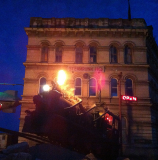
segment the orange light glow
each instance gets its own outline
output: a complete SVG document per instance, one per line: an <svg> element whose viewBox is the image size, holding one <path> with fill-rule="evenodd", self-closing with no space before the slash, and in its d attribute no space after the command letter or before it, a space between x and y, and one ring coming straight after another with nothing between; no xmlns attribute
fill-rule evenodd
<svg viewBox="0 0 158 160"><path fill-rule="evenodd" d="M63 85L66 79L66 73L62 70L61 69L58 73L57 82L60 86Z"/></svg>

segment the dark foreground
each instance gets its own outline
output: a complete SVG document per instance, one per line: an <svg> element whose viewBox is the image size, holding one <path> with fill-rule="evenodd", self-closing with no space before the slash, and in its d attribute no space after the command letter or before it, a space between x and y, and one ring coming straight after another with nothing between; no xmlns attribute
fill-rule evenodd
<svg viewBox="0 0 158 160"><path fill-rule="evenodd" d="M28 143L24 142L22 142L22 143L9 146L5 149L1 151L0 152L0 160L101 160L97 158L91 153L87 154L88 155L81 154L76 151L74 151L67 149L64 148L59 145L47 144L41 144L31 147L28 146ZM118 157L117 160L132 160L134 159L124 158ZM109 160L105 157L105 159Z"/></svg>

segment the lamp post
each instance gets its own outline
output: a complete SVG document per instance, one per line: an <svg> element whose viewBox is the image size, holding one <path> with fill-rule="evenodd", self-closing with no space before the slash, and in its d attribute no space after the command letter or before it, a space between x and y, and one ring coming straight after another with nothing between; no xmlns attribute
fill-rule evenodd
<svg viewBox="0 0 158 160"><path fill-rule="evenodd" d="M119 98L119 112L120 126L119 133L120 135L119 134L120 140L120 154L122 157L122 119L121 115L122 113L121 100L121 85L122 73L121 71L118 75L118 82L119 96L118 94Z"/></svg>
<svg viewBox="0 0 158 160"><path fill-rule="evenodd" d="M101 77L99 72L99 80L98 84L99 96L99 103L101 103Z"/></svg>

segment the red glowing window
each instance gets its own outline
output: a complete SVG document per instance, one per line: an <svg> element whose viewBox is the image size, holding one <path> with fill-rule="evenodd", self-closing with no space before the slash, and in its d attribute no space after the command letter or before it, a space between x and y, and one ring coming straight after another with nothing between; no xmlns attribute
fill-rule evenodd
<svg viewBox="0 0 158 160"><path fill-rule="evenodd" d="M137 97L131 96L124 96L124 95L121 97L123 101L124 100L135 101L137 101Z"/></svg>

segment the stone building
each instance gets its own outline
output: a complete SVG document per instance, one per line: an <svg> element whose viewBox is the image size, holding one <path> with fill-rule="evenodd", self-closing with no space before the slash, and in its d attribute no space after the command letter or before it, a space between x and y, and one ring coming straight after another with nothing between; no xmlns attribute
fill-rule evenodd
<svg viewBox="0 0 158 160"><path fill-rule="evenodd" d="M32 99L33 96L40 93L42 85L46 83L51 85L52 80L55 80L60 69L65 70L68 78L66 83L68 84L70 88L75 88L74 95L79 96L83 101L83 107L88 108L99 102L104 102L105 106L112 112L117 115L119 115L119 101L118 76L121 71L122 73L121 84L121 95L132 96L137 97L137 101L122 100L122 124L123 146L123 152L128 155L132 154L154 156L154 149L157 145L158 137L158 130L157 126L158 118L157 106L158 98L158 78L156 73L158 69L158 50L157 45L153 37L152 28L151 26L147 26L144 19L113 19L103 18L95 19L55 18L40 18L32 17L30 21L30 26L24 29L28 37L27 54L26 62L24 62L25 70L24 85L19 130L21 131L23 126L26 109L34 110L34 105ZM23 141L25 139L20 138L19 141Z"/></svg>

